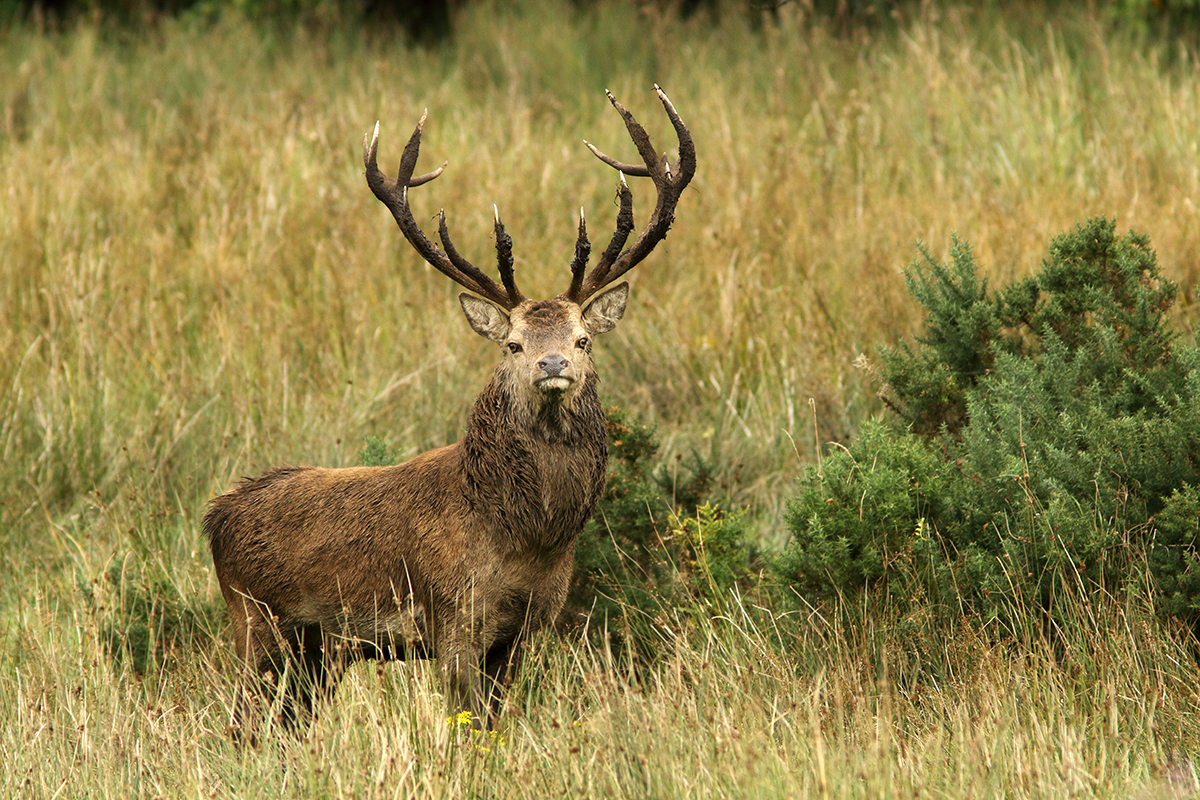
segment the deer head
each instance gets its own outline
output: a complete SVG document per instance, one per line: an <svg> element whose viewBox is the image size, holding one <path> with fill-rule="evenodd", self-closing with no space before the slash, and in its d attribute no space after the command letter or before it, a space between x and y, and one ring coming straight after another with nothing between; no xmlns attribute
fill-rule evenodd
<svg viewBox="0 0 1200 800"><path fill-rule="evenodd" d="M390 210L406 239L427 262L468 291L459 296L467 320L476 332L504 348L506 362L501 366L515 377L525 375L531 385L552 396L570 395L589 372L591 338L612 329L625 311L629 285L624 282L600 292L642 261L667 234L679 196L695 174L696 156L690 133L665 93L656 84L655 89L679 138L679 158L675 166L656 152L643 128L609 91L608 98L623 119L643 164L625 164L584 143L597 157L620 172L619 205L615 231L594 269L587 271L591 250L582 209L568 289L550 301L528 300L516 286L511 240L497 212L494 223L500 285L460 255L451 241L444 211L439 213L438 233L443 249L433 244L415 222L408 200L408 191L439 177L446 165L414 177L426 114L421 117L402 154L398 175L394 180L386 177L377 166L379 124L364 138L363 153L367 182L378 199ZM631 194L625 176L651 177L657 193L656 205L643 231L629 248L624 248L634 226Z"/></svg>

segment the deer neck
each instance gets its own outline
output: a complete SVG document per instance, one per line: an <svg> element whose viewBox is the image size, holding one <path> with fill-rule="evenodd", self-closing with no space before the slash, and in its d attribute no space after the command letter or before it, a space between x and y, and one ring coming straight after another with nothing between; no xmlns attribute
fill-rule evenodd
<svg viewBox="0 0 1200 800"><path fill-rule="evenodd" d="M463 443L463 488L474 510L490 522L488 527L512 548L570 549L595 507L604 488L607 455L605 422L593 374L568 404L549 398L537 405L511 396L495 378L477 399Z"/></svg>

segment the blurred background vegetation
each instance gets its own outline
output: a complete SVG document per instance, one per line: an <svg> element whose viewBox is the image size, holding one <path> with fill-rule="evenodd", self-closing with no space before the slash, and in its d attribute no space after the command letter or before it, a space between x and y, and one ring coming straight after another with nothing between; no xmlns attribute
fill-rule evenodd
<svg viewBox="0 0 1200 800"><path fill-rule="evenodd" d="M0 721L3 795L403 796L411 794L637 796L1185 796L1196 791L1200 508L1197 468L1197 288L1200 284L1200 64L1193 3L669 2L244 3L0 3ZM392 164L423 109L430 109L421 164L450 163L443 177L412 194L418 220L445 208L460 250L486 265L495 202L512 232L523 287L548 296L563 290L580 205L597 231L615 215L613 178L580 140L629 160L628 139L602 92L611 88L666 150L675 146L651 85L668 90L696 137L700 165L669 238L635 273L627 318L595 349L610 423L610 480L603 506L580 543L578 575L561 629L539 641L499 746L485 748L446 727L433 674L423 668L357 669L300 745L238 754L223 736L235 684L223 609L199 522L209 498L276 463L389 464L457 439L496 354L463 323L452 285L414 255L362 181L360 137L381 119L380 160ZM639 222L651 203L649 187L631 179Z"/></svg>
<svg viewBox="0 0 1200 800"><path fill-rule="evenodd" d="M397 26L416 42L449 38L454 32L454 21L474 0L1 0L0 15L18 18L50 16L61 21L80 15L101 16L125 25L180 15L214 16L232 10L260 21L334 20ZM785 6L795 6L806 14L844 27L890 25L928 4L930 0L742 0L736 3L725 0L648 0L642 7L653 6L660 12L674 13L685 19L697 14L705 15L718 25L722 15L734 14L755 17L764 12L772 15ZM1200 19L1199 0L1088 0L1088 13L1101 13L1125 24L1154 26L1169 34L1192 28ZM1054 8L1073 5L1062 0L1043 0L1038 6ZM583 10L590 4L575 0L574 7Z"/></svg>

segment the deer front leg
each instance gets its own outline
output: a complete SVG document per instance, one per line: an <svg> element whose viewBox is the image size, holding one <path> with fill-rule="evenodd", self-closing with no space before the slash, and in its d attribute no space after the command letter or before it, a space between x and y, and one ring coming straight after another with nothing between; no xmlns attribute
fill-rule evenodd
<svg viewBox="0 0 1200 800"><path fill-rule="evenodd" d="M487 714L481 682L482 658L478 648L473 646L467 641L460 628L456 627L453 633L442 640L439 644L437 655L445 689L448 714L453 717L464 711L470 712L472 725L477 728L482 727Z"/></svg>
<svg viewBox="0 0 1200 800"><path fill-rule="evenodd" d="M523 657L524 649L524 640L522 636L512 640L495 644L488 651L483 662L482 694L486 703L488 728L494 728L499 717L502 706L507 697L508 689Z"/></svg>

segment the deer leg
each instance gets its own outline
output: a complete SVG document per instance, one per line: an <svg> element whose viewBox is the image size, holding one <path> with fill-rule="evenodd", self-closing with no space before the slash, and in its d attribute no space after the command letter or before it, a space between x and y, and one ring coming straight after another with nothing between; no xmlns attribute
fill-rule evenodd
<svg viewBox="0 0 1200 800"><path fill-rule="evenodd" d="M470 712L473 726L481 727L486 717L486 707L483 700L481 681L481 658L475 649L462 642L460 636L452 636L443 641L438 649L438 660L446 691L448 713L453 717L463 711Z"/></svg>
<svg viewBox="0 0 1200 800"><path fill-rule="evenodd" d="M291 702L287 710L291 716L285 718L291 727L315 715L315 704L329 695L339 679L349 657L343 642L324 633L320 624L315 623L297 627L288 639L295 657L295 668L288 686Z"/></svg>
<svg viewBox="0 0 1200 800"><path fill-rule="evenodd" d="M487 718L487 728L493 728L498 720L502 705L506 699L509 687L523 657L524 642L519 638L509 641L496 644L486 654L483 667L483 696L486 702Z"/></svg>
<svg viewBox="0 0 1200 800"><path fill-rule="evenodd" d="M286 647L276 621L265 606L252 598L239 594L232 599L227 595L236 654L244 665L236 690L230 733L236 741L257 742L256 732L261 714L261 703L264 698L274 699L283 688L282 683L287 657L285 653Z"/></svg>

